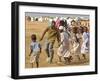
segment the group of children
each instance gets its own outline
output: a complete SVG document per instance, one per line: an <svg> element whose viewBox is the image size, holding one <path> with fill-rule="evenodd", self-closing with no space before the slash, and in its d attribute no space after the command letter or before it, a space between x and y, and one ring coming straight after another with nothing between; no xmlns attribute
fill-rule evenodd
<svg viewBox="0 0 100 81"><path fill-rule="evenodd" d="M66 21L64 20L58 20L56 21L51 21L49 24L49 25L44 31L40 39L40 41L42 41L46 33L48 34L47 38L45 43L46 43L45 51L47 55L47 61L48 63L52 63L53 62L54 52L54 44L56 40L58 41L58 45L59 47L57 49L57 53L58 59L59 57L58 63L63 63L61 62L68 63L66 62L70 63L73 59L72 54L76 54L79 60L81 60L80 57L79 53L80 54L82 54L83 58L86 59L86 55L89 51L89 32L87 27L78 27L71 25L74 27L70 27L68 26ZM32 34L31 39L32 41L30 47L31 51L30 52L30 63L32 63L32 66L35 61L36 65L37 69L39 66L39 58L41 51L41 46L39 42L38 42L35 34ZM71 23L75 22L76 21L72 21Z"/></svg>

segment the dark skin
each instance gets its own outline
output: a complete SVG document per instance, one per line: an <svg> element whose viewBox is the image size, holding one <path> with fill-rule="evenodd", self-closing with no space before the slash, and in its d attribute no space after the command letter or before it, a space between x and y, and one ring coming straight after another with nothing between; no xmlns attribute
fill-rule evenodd
<svg viewBox="0 0 100 81"><path fill-rule="evenodd" d="M34 42L36 42L36 35L34 33L31 37L31 40ZM32 47L30 50L31 50L29 55L30 57L33 51ZM38 69L39 65L38 61L36 61L36 62L36 66ZM41 46L40 48L40 54L41 52ZM33 68L33 64L32 62L32 66Z"/></svg>
<svg viewBox="0 0 100 81"><path fill-rule="evenodd" d="M48 30L48 28L46 28L43 33L41 39L40 37L40 41L43 40L43 39L45 35Z"/></svg>
<svg viewBox="0 0 100 81"><path fill-rule="evenodd" d="M36 67L38 68L39 67L39 63L37 61L36 63Z"/></svg>
<svg viewBox="0 0 100 81"><path fill-rule="evenodd" d="M31 50L29 56L31 56L31 55L33 51L34 50L30 49Z"/></svg>
<svg viewBox="0 0 100 81"><path fill-rule="evenodd" d="M34 42L36 42L36 35L33 34L31 37L31 40ZM31 49L29 56L32 54L33 50L31 48L30 51Z"/></svg>
<svg viewBox="0 0 100 81"><path fill-rule="evenodd" d="M64 57L65 63L68 61L69 64L73 58L71 57L73 56L68 56L70 57Z"/></svg>
<svg viewBox="0 0 100 81"><path fill-rule="evenodd" d="M73 56L68 56L70 57L64 57L65 63L68 61L69 64L73 58L71 57ZM62 62L60 55L59 57L59 62ZM60 33L64 32L62 28L61 30L59 30ZM63 41L59 43L61 44L60 45L64 42Z"/></svg>
<svg viewBox="0 0 100 81"><path fill-rule="evenodd" d="M84 27L84 32L88 32L88 28L86 27Z"/></svg>
<svg viewBox="0 0 100 81"><path fill-rule="evenodd" d="M88 32L88 28L86 27L84 27L84 32ZM82 54L83 58L86 59L86 55L84 54Z"/></svg>
<svg viewBox="0 0 100 81"><path fill-rule="evenodd" d="M59 32L57 28L55 28L55 24L56 23L52 22L51 28L56 30L58 32L57 39L59 43ZM49 28L47 27L44 31L40 39L40 41L43 40L43 39L45 35L47 31L48 33Z"/></svg>

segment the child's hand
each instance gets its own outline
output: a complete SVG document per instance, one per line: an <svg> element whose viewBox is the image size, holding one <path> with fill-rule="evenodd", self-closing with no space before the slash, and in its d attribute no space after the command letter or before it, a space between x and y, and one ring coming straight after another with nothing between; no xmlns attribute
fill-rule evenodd
<svg viewBox="0 0 100 81"><path fill-rule="evenodd" d="M39 41L42 41L43 37L42 39L41 37Z"/></svg>
<svg viewBox="0 0 100 81"><path fill-rule="evenodd" d="M31 56L31 54L28 55Z"/></svg>
<svg viewBox="0 0 100 81"><path fill-rule="evenodd" d="M40 52L41 54L41 49Z"/></svg>

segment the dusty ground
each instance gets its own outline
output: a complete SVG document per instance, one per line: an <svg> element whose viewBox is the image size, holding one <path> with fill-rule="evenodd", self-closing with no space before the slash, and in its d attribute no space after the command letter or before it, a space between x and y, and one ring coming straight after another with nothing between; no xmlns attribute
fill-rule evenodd
<svg viewBox="0 0 100 81"><path fill-rule="evenodd" d="M47 27L47 22L43 22L35 21L33 22L29 21L31 22L26 21L26 28L25 26L26 31L25 29L26 33L24 34L26 34L25 37L25 42L26 46L25 51L26 49L25 60L25 68L32 68L32 63L31 65L29 61L30 57L29 55L30 51L30 47L31 39L30 37L34 32L37 36L37 40L39 40L41 36L41 35L46 27ZM75 55L73 55L73 59L71 63L69 64L65 64L63 63L59 64L57 63L58 59L56 52L58 45L57 47L57 42L55 42L54 48L55 52L53 62L52 64L47 63L46 59L47 57L45 52L44 49L45 40L46 36L45 36L43 40L40 42L42 46L42 53L40 55L40 61L39 65L40 63L39 67L52 67L65 66L69 66L84 65L88 65L89 63L89 56L87 53L87 60L83 60L82 56L79 57L81 57L81 61L79 61ZM34 66L35 67L36 67L35 63Z"/></svg>

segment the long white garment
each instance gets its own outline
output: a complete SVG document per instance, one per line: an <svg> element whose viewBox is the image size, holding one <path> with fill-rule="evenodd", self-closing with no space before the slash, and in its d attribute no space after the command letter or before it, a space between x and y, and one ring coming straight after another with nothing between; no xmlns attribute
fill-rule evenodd
<svg viewBox="0 0 100 81"><path fill-rule="evenodd" d="M81 50L81 54L85 54L89 52L89 33L84 32L82 38L83 44L82 42Z"/></svg>
<svg viewBox="0 0 100 81"><path fill-rule="evenodd" d="M75 37L75 35L73 35L72 40L73 42L71 50L70 50L72 54L76 54L74 55L80 54L81 47L81 43L80 39L82 36L82 35L77 33ZM77 38L76 39L76 37L77 37Z"/></svg>
<svg viewBox="0 0 100 81"><path fill-rule="evenodd" d="M79 51L78 53L79 50L78 51L79 46L79 43L78 43L74 41L72 48L70 51L71 51L71 53L75 54L79 54Z"/></svg>
<svg viewBox="0 0 100 81"><path fill-rule="evenodd" d="M61 41L62 43L58 49L57 54L60 56L65 57L69 57L70 54L69 49L69 38L67 33L66 32L62 32L61 34L60 32Z"/></svg>

